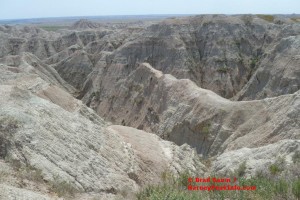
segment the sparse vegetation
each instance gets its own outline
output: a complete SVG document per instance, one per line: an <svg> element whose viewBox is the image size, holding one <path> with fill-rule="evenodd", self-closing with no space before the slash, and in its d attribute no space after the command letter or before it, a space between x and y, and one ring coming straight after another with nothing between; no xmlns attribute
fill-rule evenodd
<svg viewBox="0 0 300 200"><path fill-rule="evenodd" d="M16 171L16 175L23 180L25 179L30 181L39 182L43 182L43 180L42 171L28 164L25 165L20 162L19 160L13 159L8 156L7 156L5 160L8 164L9 163L12 168Z"/></svg>
<svg viewBox="0 0 300 200"><path fill-rule="evenodd" d="M161 185L155 185L146 187L145 189L140 192L136 194L137 199L140 200L158 200L162 199L175 200L179 200L179 199L183 200L187 199L188 200L198 200L201 193L196 193L186 190L188 183L188 179L191 175L187 172L184 172L177 177L177 178L170 173L172 172L167 171L162 174L163 184Z"/></svg>
<svg viewBox="0 0 300 200"><path fill-rule="evenodd" d="M67 26L56 26L52 25L54 26L41 26L39 27L47 31L56 31L61 29L65 29L69 27Z"/></svg>
<svg viewBox="0 0 300 200"><path fill-rule="evenodd" d="M284 170L285 162L284 158L280 158L282 157L278 158L275 162L276 163L274 163L269 166L269 170L271 174L272 175L276 175L280 173Z"/></svg>
<svg viewBox="0 0 300 200"><path fill-rule="evenodd" d="M43 182L43 180L42 171L39 169L37 169L29 165L27 166L22 167L24 166L22 166L18 171L18 176L23 179L25 179L36 182Z"/></svg>
<svg viewBox="0 0 300 200"><path fill-rule="evenodd" d="M255 200L258 199L262 200L283 199L299 199L300 191L300 179L298 178L295 180L290 182L282 178L272 179L262 176L255 177L248 179L242 178L238 178L238 186L256 186L256 190L248 191L247 190L243 191L218 190L210 191L190 191L186 188L189 183L187 181L189 177L192 177L189 173L185 172L180 175L176 178L172 176L170 172L164 172L162 176L163 183L159 185L155 185L149 186L143 189L143 190L136 194L137 200L160 200L164 199L173 200L188 200L211 199L251 199ZM224 184L211 182L209 183L203 183L198 185L206 185L208 186L213 184L222 186ZM192 176L194 177L202 177L204 176ZM214 175L209 177L215 177ZM186 179L186 181L182 180Z"/></svg>
<svg viewBox="0 0 300 200"><path fill-rule="evenodd" d="M217 69L218 72L223 73L227 73L229 70L230 69L226 66L224 66L222 67Z"/></svg>
<svg viewBox="0 0 300 200"><path fill-rule="evenodd" d="M275 183L275 190L274 190L276 194L277 194L283 198L287 198L288 191L288 187L289 187L287 182L285 181L287 180L280 179L279 181Z"/></svg>
<svg viewBox="0 0 300 200"><path fill-rule="evenodd" d="M210 122L208 121L204 121L206 122L202 122L198 124L193 128L194 130L194 131L198 132L203 135L206 136L210 133L211 129L211 125L212 126Z"/></svg>
<svg viewBox="0 0 300 200"><path fill-rule="evenodd" d="M131 89L136 92L140 93L144 90L144 86L141 84L135 84L131 86L132 88Z"/></svg>
<svg viewBox="0 0 300 200"><path fill-rule="evenodd" d="M45 182L42 174L42 170L36 168L30 165L24 165L18 160L12 159L7 157L6 160L10 165L16 172L16 176L23 182L25 180L31 181L37 183L47 183L50 187L50 189L54 192L60 197L65 196L63 197L68 197L68 196L72 197L78 190L70 183L66 181L62 181L59 176L54 176L53 181L48 182ZM0 173L0 178L3 177L4 173Z"/></svg>
<svg viewBox="0 0 300 200"><path fill-rule="evenodd" d="M260 14L256 16L264 20L269 22L273 22L274 20L274 16L272 15L266 15Z"/></svg>
<svg viewBox="0 0 300 200"><path fill-rule="evenodd" d="M206 124L202 127L202 128L201 132L206 135L208 135L210 131L211 125L212 124L208 123Z"/></svg>
<svg viewBox="0 0 300 200"><path fill-rule="evenodd" d="M296 179L292 184L292 192L297 199L299 200L300 198L300 180L299 177L297 181Z"/></svg>
<svg viewBox="0 0 300 200"><path fill-rule="evenodd" d="M76 192L79 192L71 183L60 179L61 178L57 175L53 177L53 181L49 184L51 184L51 190L56 193L59 197L66 196L74 196Z"/></svg>
<svg viewBox="0 0 300 200"><path fill-rule="evenodd" d="M290 18L291 20L297 23L299 23L300 22L300 18Z"/></svg>

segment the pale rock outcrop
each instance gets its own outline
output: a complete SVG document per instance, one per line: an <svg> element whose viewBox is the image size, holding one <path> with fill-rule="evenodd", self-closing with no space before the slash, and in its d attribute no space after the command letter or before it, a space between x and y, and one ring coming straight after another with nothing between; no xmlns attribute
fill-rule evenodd
<svg viewBox="0 0 300 200"><path fill-rule="evenodd" d="M300 140L290 140L282 140L278 142L264 146L255 148L242 148L237 150L229 151L218 156L213 164L211 171L214 172L219 173L223 175L227 174L228 175L232 173L239 168L240 165L245 162L246 167L245 174L247 176L252 176L254 177L261 172L265 173L270 165L275 163L279 159L283 159L286 165L283 170L287 171L290 169L290 165L294 164L293 158L292 158L295 152L300 152Z"/></svg>
<svg viewBox="0 0 300 200"><path fill-rule="evenodd" d="M30 166L41 171L44 180L52 182L57 177L62 181L67 181L81 192L86 193L93 192L102 195L107 194L116 195L125 190L132 193L137 192L139 188L148 184L160 182L161 174L168 169L175 174L187 170L193 173L204 173L206 167L201 164L200 158L195 151L188 146L179 147L170 142L164 141L155 135L131 128L119 126L110 126L90 109L62 89L60 84L50 83L51 79L43 80L34 70L30 70L32 66L23 64L18 69L18 73L9 70L8 66L1 64L1 70L6 73L1 74L0 98L0 108L1 158L11 160L18 161L23 165ZM14 189L15 186L3 185L3 195L11 194L17 198L23 194L28 198L48 198L22 189Z"/></svg>

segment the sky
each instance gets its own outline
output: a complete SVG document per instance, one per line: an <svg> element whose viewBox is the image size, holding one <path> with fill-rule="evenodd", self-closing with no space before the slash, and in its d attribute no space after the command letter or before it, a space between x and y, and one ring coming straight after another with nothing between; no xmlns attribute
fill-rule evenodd
<svg viewBox="0 0 300 200"><path fill-rule="evenodd" d="M33 18L56 17L81 16L126 15L168 14L291 14L293 13L300 14L300 0L0 0L0 19L14 19Z"/></svg>

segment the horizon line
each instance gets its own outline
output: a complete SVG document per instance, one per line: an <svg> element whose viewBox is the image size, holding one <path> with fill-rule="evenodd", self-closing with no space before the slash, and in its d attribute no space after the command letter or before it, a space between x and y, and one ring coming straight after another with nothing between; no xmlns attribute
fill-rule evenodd
<svg viewBox="0 0 300 200"><path fill-rule="evenodd" d="M130 17L139 16L179 16L188 16L207 15L249 15L260 15L258 14L267 15L300 15L300 14L294 13L238 13L234 14L216 13L208 13L202 14L198 13L200 14L124 14L106 15L91 15L73 16L58 16L52 17L54 16L48 17L41 17L23 18L10 18L0 19L0 21L5 21L22 20L26 20L45 19L49 19L68 18L74 18L89 17L87 18L96 17L117 17L126 16Z"/></svg>

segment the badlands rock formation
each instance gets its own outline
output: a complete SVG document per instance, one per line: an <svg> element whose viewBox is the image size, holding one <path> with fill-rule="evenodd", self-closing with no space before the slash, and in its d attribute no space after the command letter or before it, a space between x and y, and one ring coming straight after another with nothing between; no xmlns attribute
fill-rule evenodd
<svg viewBox="0 0 300 200"><path fill-rule="evenodd" d="M235 16L206 15L194 17L173 18L158 22L150 22L98 24L83 19L68 29L48 31L32 26L0 26L0 174L3 178L0 184L0 199L58 199L51 186L56 182L68 183L76 192L75 199L133 199L135 192L149 184L155 184L161 182L161 174L167 170L177 174L186 170L199 176L211 173L230 174L246 161L246 175L253 175L266 169L280 157L286 162L287 170L297 167L292 158L300 151L300 74L299 69L300 25L288 19L275 19L272 23L257 16ZM19 174L23 168L38 172L42 180L38 183ZM203 165L209 160L211 165Z"/></svg>
<svg viewBox="0 0 300 200"><path fill-rule="evenodd" d="M92 192L100 195L105 194L117 195L123 191L132 192L137 192L139 188L147 184L160 182L160 176L166 169L176 173L186 170L196 173L202 173L206 170L201 163L198 154L187 145L179 147L172 143L161 139L156 135L132 128L107 124L92 110L66 92L55 76L48 75L48 71L56 71L50 67L46 69L30 65L31 57L25 53L20 56L14 56L13 60L20 61L13 65L1 64L1 101L0 119L1 123L0 136L1 158L20 163L20 166L28 166L41 171L42 178L47 182L53 181L56 176L59 180L69 182L81 192ZM10 186L4 182L0 190L3 199L17 199L24 194L26 199L39 198L38 194L33 194L25 189L10 189L16 185Z"/></svg>

